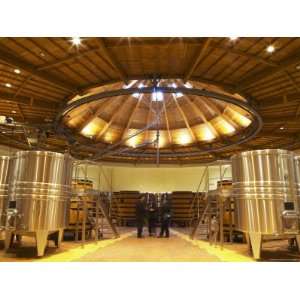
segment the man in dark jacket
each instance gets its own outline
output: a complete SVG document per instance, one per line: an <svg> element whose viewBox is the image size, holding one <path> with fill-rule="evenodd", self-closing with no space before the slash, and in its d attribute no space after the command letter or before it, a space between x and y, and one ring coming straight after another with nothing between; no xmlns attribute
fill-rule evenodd
<svg viewBox="0 0 300 300"><path fill-rule="evenodd" d="M156 202L155 195L151 194L148 194L147 212L148 220L148 226L149 236L154 236L156 235L156 231L157 213L157 206Z"/></svg>
<svg viewBox="0 0 300 300"><path fill-rule="evenodd" d="M165 233L165 238L169 238L169 229L171 217L171 209L166 197L166 195L165 194L160 208L161 227L160 236L158 237L163 237Z"/></svg>
<svg viewBox="0 0 300 300"><path fill-rule="evenodd" d="M143 230L144 223L146 215L145 198L143 195L137 202L136 205L136 218L137 232L137 236L138 238L142 238Z"/></svg>

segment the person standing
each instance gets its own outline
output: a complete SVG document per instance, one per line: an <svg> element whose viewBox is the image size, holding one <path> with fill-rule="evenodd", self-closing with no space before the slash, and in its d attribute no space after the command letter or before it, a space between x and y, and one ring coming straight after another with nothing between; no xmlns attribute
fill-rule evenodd
<svg viewBox="0 0 300 300"><path fill-rule="evenodd" d="M165 193L160 209L161 227L161 229L159 237L163 237L165 235L166 238L170 238L168 237L170 236L169 229L171 218L171 209L166 196L167 196Z"/></svg>
<svg viewBox="0 0 300 300"><path fill-rule="evenodd" d="M142 238L143 236L143 228L145 220L146 214L145 200L145 196L143 194L138 200L136 204L136 216L137 234L137 238Z"/></svg>
<svg viewBox="0 0 300 300"><path fill-rule="evenodd" d="M155 197L156 196L152 194L148 194L149 198L148 199L147 211L148 221L148 228L149 236L154 236L156 235L156 231L157 213L157 205Z"/></svg>

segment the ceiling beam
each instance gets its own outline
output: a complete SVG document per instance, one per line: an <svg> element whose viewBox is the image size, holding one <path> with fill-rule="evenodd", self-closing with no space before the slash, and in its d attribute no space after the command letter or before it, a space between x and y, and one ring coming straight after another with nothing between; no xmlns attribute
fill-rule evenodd
<svg viewBox="0 0 300 300"><path fill-rule="evenodd" d="M289 123L298 122L300 121L300 117L291 116L288 116L284 117L262 117L264 125L265 124L279 123L283 123L287 122Z"/></svg>
<svg viewBox="0 0 300 300"><path fill-rule="evenodd" d="M212 41L209 46L210 47L215 49L219 49L224 51L228 54L234 54L238 56L247 58L258 62L272 67L276 67L280 65L279 64L255 55L236 49L235 49L231 47L227 47L223 45L217 44L217 43Z"/></svg>
<svg viewBox="0 0 300 300"><path fill-rule="evenodd" d="M98 106L98 108L94 111L89 108L88 114L90 114L90 115L80 126L78 130L78 132L80 132L91 122L96 118L97 118L101 111L103 111L105 107L109 105L110 104L108 100L110 98L106 99Z"/></svg>
<svg viewBox="0 0 300 300"><path fill-rule="evenodd" d="M280 106L292 104L300 102L300 93L294 93L290 94L286 94L282 96L276 97L265 98L265 99L258 101L258 103L257 107L261 109L267 108L280 107Z"/></svg>
<svg viewBox="0 0 300 300"><path fill-rule="evenodd" d="M253 74L242 80L237 84L237 89L242 91L246 89L252 85L268 77L287 70L290 67L299 63L300 61L300 54L298 50L297 52L292 55L288 58L284 60L276 67L269 67L260 72Z"/></svg>
<svg viewBox="0 0 300 300"><path fill-rule="evenodd" d="M103 38L96 38L97 43L100 49L105 56L108 60L111 65L115 70L122 81L126 84L128 84L127 76L125 72L111 51L109 51L104 42Z"/></svg>
<svg viewBox="0 0 300 300"><path fill-rule="evenodd" d="M120 136L121 136L121 139L125 138L125 136L127 132L130 128L133 118L138 108L142 101L141 100L143 96L143 94L140 94L138 99L136 99L136 103L133 109L130 114L128 119L127 124L122 133Z"/></svg>
<svg viewBox="0 0 300 300"><path fill-rule="evenodd" d="M123 100L123 101L119 107L115 110L110 118L109 122L106 123L97 136L96 140L98 140L106 133L109 128L113 123L118 115L122 112L123 112L124 108L129 101L131 101L131 99L129 96L127 99Z"/></svg>
<svg viewBox="0 0 300 300"><path fill-rule="evenodd" d="M191 64L187 70L185 75L184 76L184 82L187 82L190 78L196 68L200 62L206 52L207 49L211 41L211 38L206 38L206 39L202 45L201 46L200 50L197 54L193 60L192 64Z"/></svg>
<svg viewBox="0 0 300 300"><path fill-rule="evenodd" d="M100 47L96 47L83 51L79 52L76 54L70 55L62 59L57 60L51 63L46 64L38 68L39 71L50 69L54 68L66 63L70 63L80 58L92 53L96 52L100 50Z"/></svg>
<svg viewBox="0 0 300 300"><path fill-rule="evenodd" d="M172 41L167 42L163 39L151 40L146 40L141 43L139 40L131 39L130 42L122 41L118 41L118 43L112 44L107 45L112 48L119 47L128 47L129 45L135 47L142 47L146 45L155 47L167 47L176 45L180 45L184 44L189 45L202 45L203 43L201 40L199 43L199 39L187 38L180 38L176 39L172 38ZM254 60L261 63L274 67L278 65L277 63L249 53L223 45L219 44L215 41L211 41L209 48L213 48L223 50L229 54L233 54L250 59ZM242 38L245 39L251 40L251 38Z"/></svg>
<svg viewBox="0 0 300 300"><path fill-rule="evenodd" d="M32 100L33 98L32 97L20 96L16 97L12 94L8 94L6 93L0 92L0 101L8 101L12 103L26 105L33 107L39 108L43 108L55 111L58 111L56 110L60 108L59 107L58 103L51 102L51 101L44 100L34 99L34 101Z"/></svg>
<svg viewBox="0 0 300 300"><path fill-rule="evenodd" d="M226 84L226 83L209 79L198 76L192 76L191 75L190 80L197 81L208 84L216 85L223 88L224 90L232 93L236 93L237 91L235 86L230 84ZM113 80L105 81L101 81L81 87L80 91L77 93L82 94L93 88L105 85L119 82L119 80L117 79L111 79ZM128 81L135 80L152 80L154 75L142 76L139 74L137 75L132 75L128 77L127 78ZM160 74L159 78L164 79L172 79L176 78L179 79L183 79L183 74L172 74L174 75L166 74Z"/></svg>
<svg viewBox="0 0 300 300"><path fill-rule="evenodd" d="M202 111L189 97L184 95L184 100L185 98L195 112L199 115L202 120L206 125L213 133L215 136L216 137L220 138L220 135L212 124L208 121L206 117Z"/></svg>
<svg viewBox="0 0 300 300"><path fill-rule="evenodd" d="M1 61L14 67L16 67L27 72L34 77L37 77L44 80L52 83L52 84L64 89L65 91L72 92L76 92L76 88L69 83L65 81L43 71L39 71L37 67L29 63L21 58L16 56L10 52L4 50L1 46L0 51L0 61Z"/></svg>
<svg viewBox="0 0 300 300"><path fill-rule="evenodd" d="M190 125L189 122L188 117L187 119L186 115L183 110L180 106L177 100L175 95L173 93L171 96L173 99L176 105L176 106L180 113L183 119L186 126L187 127L194 142L198 142L197 138Z"/></svg>
<svg viewBox="0 0 300 300"><path fill-rule="evenodd" d="M170 133L169 119L167 113L166 107L165 105L165 101L162 101L163 105L163 107L165 118L166 125L168 134L169 142L171 144L173 143L172 138L171 131Z"/></svg>

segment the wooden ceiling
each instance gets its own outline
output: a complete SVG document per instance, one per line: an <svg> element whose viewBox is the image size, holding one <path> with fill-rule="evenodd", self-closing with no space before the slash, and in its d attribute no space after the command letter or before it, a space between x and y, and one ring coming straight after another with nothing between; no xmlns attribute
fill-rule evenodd
<svg viewBox="0 0 300 300"><path fill-rule="evenodd" d="M17 121L28 125L39 124L48 128L47 134L41 142L48 150L62 151L68 147L65 138L50 128L58 113L73 96L83 94L89 89L106 84L122 81L126 83L134 79L148 79L157 76L164 78L174 78L197 81L219 86L231 93L238 93L247 98L257 110L263 119L264 125L262 131L251 141L215 155L208 154L197 157L189 157L187 148L187 156L179 159L177 163L201 162L219 158L226 158L236 152L248 149L276 148L295 149L300 148L300 38L239 38L233 41L227 38L83 38L80 47L72 45L70 38L1 38L0 39L0 115L11 116ZM13 136L2 129L0 143L22 148L20 142L26 138L25 134L17 133ZM85 156L89 151L78 147L72 149ZM139 158L135 159L123 157L122 161L141 162ZM272 54L265 50L271 44L276 49ZM105 160L116 160L113 156Z"/></svg>

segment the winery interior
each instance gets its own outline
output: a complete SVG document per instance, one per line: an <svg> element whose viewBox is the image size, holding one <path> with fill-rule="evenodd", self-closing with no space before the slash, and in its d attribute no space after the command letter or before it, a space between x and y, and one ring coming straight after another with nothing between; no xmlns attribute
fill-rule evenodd
<svg viewBox="0 0 300 300"><path fill-rule="evenodd" d="M0 262L46 261L51 262L81 261L86 262L125 262L144 261L223 262L300 261L300 37L197 37L193 38L161 37L64 37L0 37Z"/></svg>

